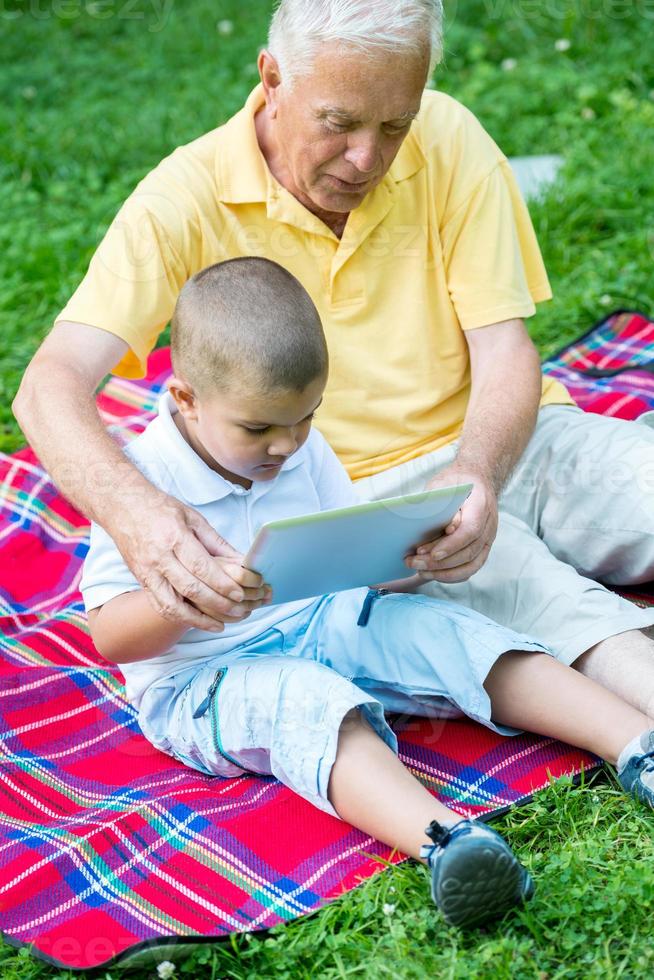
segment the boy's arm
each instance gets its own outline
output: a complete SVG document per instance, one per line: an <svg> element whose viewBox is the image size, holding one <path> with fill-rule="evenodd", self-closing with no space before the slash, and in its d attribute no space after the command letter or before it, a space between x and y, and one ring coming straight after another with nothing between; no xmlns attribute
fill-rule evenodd
<svg viewBox="0 0 654 980"><path fill-rule="evenodd" d="M190 628L186 625L175 622L157 613L153 608L145 590L137 588L117 595L105 601L102 605L89 609L87 614L90 632L96 649L108 661L119 664L141 661L167 653ZM252 587L252 583L259 580L258 574L238 566L238 573L245 587ZM225 617L225 623L240 622L241 616ZM270 600L270 593L265 600L267 604Z"/></svg>
<svg viewBox="0 0 654 980"><path fill-rule="evenodd" d="M97 650L108 661L119 664L135 662L151 658L168 652L187 630L187 626L167 620L154 611L144 590L138 589L112 598L99 607L88 611L88 621L92 639Z"/></svg>

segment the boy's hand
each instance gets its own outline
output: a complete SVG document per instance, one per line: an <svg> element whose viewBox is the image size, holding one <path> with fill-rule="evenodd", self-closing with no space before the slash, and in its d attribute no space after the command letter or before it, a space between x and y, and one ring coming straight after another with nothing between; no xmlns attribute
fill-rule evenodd
<svg viewBox="0 0 654 980"><path fill-rule="evenodd" d="M466 581L480 569L486 561L497 532L498 518L497 496L491 483L482 475L458 469L455 463L429 482L427 489L463 483L473 483L473 489L469 497L440 538L421 545L414 554L406 558L407 566L417 572L423 581L434 580L445 583L454 583Z"/></svg>
<svg viewBox="0 0 654 980"><path fill-rule="evenodd" d="M271 599L272 592L269 586L263 583L261 575L245 567L241 564L245 556L235 551L231 557L215 556L212 562L220 564L223 570L232 579L232 583L226 597L237 604L236 609L240 607L248 611L241 613L233 612L224 616L224 621L229 622L239 621L247 617L252 610L266 603Z"/></svg>
<svg viewBox="0 0 654 980"><path fill-rule="evenodd" d="M107 526L106 530L112 536L129 568L144 588L155 611L165 619L190 628L219 632L224 629L224 623L241 621L254 610L270 600L270 590L265 588L260 575L241 567L242 555L220 536L197 511L152 487L153 492L121 500L120 512L116 514L117 526Z"/></svg>

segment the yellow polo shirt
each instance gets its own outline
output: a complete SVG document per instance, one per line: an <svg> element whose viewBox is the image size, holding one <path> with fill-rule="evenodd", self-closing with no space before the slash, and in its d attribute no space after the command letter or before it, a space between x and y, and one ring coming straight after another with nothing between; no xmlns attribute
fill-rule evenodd
<svg viewBox="0 0 654 980"><path fill-rule="evenodd" d="M425 91L419 114L384 180L350 216L341 240L272 178L258 147L252 118L264 101L259 85L241 110L224 125L175 150L139 183L119 212L92 259L87 274L57 319L92 324L124 339L131 348L114 372L125 377L143 377L147 356L170 319L181 287L192 274L217 261L254 254L278 261L299 279L312 297L322 318L330 354L330 378L316 423L355 479L365 477L440 447L459 436L469 395L469 357L463 331L535 313L535 304L552 296L529 215L506 159L469 110L444 93ZM560 383L544 378L542 404L572 401Z"/></svg>

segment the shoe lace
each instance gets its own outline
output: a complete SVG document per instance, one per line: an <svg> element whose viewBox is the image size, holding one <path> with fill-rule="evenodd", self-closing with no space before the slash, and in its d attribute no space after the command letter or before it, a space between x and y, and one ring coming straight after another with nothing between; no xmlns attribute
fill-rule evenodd
<svg viewBox="0 0 654 980"><path fill-rule="evenodd" d="M420 856L431 864L431 860L434 853L440 850L450 840L452 828L447 828L442 825L436 820L432 820L430 824L425 830L425 834L432 840L433 844L422 844L420 851Z"/></svg>
<svg viewBox="0 0 654 980"><path fill-rule="evenodd" d="M432 820L430 824L425 830L425 834L433 841L434 845L443 846L450 838L452 828L448 828L439 823L437 820Z"/></svg>

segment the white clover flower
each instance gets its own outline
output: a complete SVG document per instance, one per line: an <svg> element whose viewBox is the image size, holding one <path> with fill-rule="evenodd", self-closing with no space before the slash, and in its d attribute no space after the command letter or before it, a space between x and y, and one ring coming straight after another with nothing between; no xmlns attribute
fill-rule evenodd
<svg viewBox="0 0 654 980"><path fill-rule="evenodd" d="M232 34L234 30L234 25L232 21L228 19L224 19L217 22L216 26L218 33L224 36L227 36Z"/></svg>
<svg viewBox="0 0 654 980"><path fill-rule="evenodd" d="M506 58L501 62L500 66L503 71L512 71L517 67L518 63L515 58Z"/></svg>
<svg viewBox="0 0 654 980"><path fill-rule="evenodd" d="M389 916L393 915L396 909L396 904L384 903L382 910L384 915Z"/></svg>
<svg viewBox="0 0 654 980"><path fill-rule="evenodd" d="M596 118L596 114L592 107L588 106L584 106L581 111L581 115L583 119L588 120L592 120Z"/></svg>
<svg viewBox="0 0 654 980"><path fill-rule="evenodd" d="M599 302L601 305L606 306L611 305L613 301L611 296L609 294L605 294L600 297Z"/></svg>
<svg viewBox="0 0 654 980"><path fill-rule="evenodd" d="M559 38L554 43L554 47L557 52L564 52L569 50L571 46L571 40L564 38Z"/></svg>
<svg viewBox="0 0 654 980"><path fill-rule="evenodd" d="M169 980L176 974L176 967L171 961L162 961L157 967L157 973L161 980Z"/></svg>
<svg viewBox="0 0 654 980"><path fill-rule="evenodd" d="M37 91L35 87L30 84L22 89L21 93L23 97L28 100L32 100L37 96Z"/></svg>

